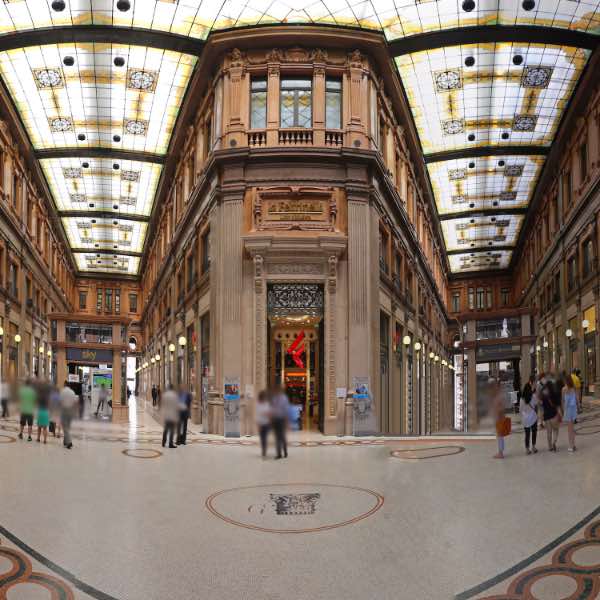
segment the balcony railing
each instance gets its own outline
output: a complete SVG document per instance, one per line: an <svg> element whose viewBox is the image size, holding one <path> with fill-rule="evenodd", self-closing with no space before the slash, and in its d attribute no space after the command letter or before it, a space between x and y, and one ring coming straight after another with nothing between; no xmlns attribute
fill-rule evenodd
<svg viewBox="0 0 600 600"><path fill-rule="evenodd" d="M248 147L261 147L266 146L267 140L266 131L262 130L258 130L256 131L252 131L248 133Z"/></svg>
<svg viewBox="0 0 600 600"><path fill-rule="evenodd" d="M279 144L291 146L300 145L304 146L313 144L313 133L312 129L306 129L302 128L296 129L286 129L279 129Z"/></svg>
<svg viewBox="0 0 600 600"><path fill-rule="evenodd" d="M340 131L325 131L325 145L331 147L339 147L343 146L343 133Z"/></svg>

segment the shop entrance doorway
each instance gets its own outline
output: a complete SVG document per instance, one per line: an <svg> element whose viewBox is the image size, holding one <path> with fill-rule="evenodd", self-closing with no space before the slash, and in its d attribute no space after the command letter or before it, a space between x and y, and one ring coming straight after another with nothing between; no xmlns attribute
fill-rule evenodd
<svg viewBox="0 0 600 600"><path fill-rule="evenodd" d="M324 417L324 381L323 377L324 345L323 288L318 284L271 284L268 288L268 383L271 387L280 386L285 389L292 405L292 416L290 424L292 429L315 430L323 431Z"/></svg>

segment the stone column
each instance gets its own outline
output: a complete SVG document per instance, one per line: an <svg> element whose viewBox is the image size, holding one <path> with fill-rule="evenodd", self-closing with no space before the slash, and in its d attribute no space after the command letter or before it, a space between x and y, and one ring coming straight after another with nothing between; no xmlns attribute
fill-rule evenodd
<svg viewBox="0 0 600 600"><path fill-rule="evenodd" d="M314 68L312 97L313 99L313 144L317 146L325 146L325 129L326 125L325 120L325 63L315 63Z"/></svg>
<svg viewBox="0 0 600 600"><path fill-rule="evenodd" d="M255 323L254 342L254 375L255 395L267 386L266 375L267 345L268 343L267 336L267 328L266 283L264 279L263 261L263 257L258 254L254 256L254 319Z"/></svg>
<svg viewBox="0 0 600 600"><path fill-rule="evenodd" d="M368 117L368 79L363 64L363 57L359 50L355 50L348 57L348 65L347 70L349 82L349 121L347 124L347 140L345 140L345 145L355 147L359 147L368 148L368 140L366 132L366 125ZM371 109L376 111L376 106Z"/></svg>
<svg viewBox="0 0 600 600"><path fill-rule="evenodd" d="M595 366L594 397L596 398L600 398L600 286L595 286L594 291L595 317L596 317L594 337Z"/></svg>
<svg viewBox="0 0 600 600"><path fill-rule="evenodd" d="M57 387L61 388L67 378L66 351L64 347L60 347L55 353L56 367L57 371L56 378ZM65 344L66 339L66 329L64 320L57 320L57 342Z"/></svg>
<svg viewBox="0 0 600 600"><path fill-rule="evenodd" d="M225 109L225 148L247 145L247 139L245 131L246 125L242 116L248 114L247 106L249 93L248 78L244 72L244 59L242 54L239 49L233 49L229 56L229 65L227 72L224 89Z"/></svg>
<svg viewBox="0 0 600 600"><path fill-rule="evenodd" d="M242 368L242 323L241 304L243 281L243 253L242 230L243 212L242 191L234 184L228 187L226 182L223 186L223 196L217 208L211 214L211 308L215 307L214 315L211 319L211 349L215 342L215 387L221 400L224 377L239 377L241 384ZM223 413L222 404L217 404L213 401L209 407L214 413L208 421L219 428L211 433L223 433ZM237 171L235 167L231 167L233 177Z"/></svg>
<svg viewBox="0 0 600 600"><path fill-rule="evenodd" d="M278 49L273 49L267 57L268 63L267 70L268 74L267 83L267 146L276 146L279 142L279 122L280 118L279 109L280 87L280 62L281 58Z"/></svg>
<svg viewBox="0 0 600 600"><path fill-rule="evenodd" d="M378 352L378 340L374 335L374 328L378 332L379 309L373 302L373 287L378 294L379 268L377 254L377 226L376 217L372 218L366 194L362 197L358 194L348 196L348 288L349 322L348 331L348 387L351 388L354 377L369 377L370 388L375 397L376 411L380 411L379 402L377 368L379 359ZM375 229L375 240L371 238ZM373 327L373 319L378 323Z"/></svg>
<svg viewBox="0 0 600 600"><path fill-rule="evenodd" d="M324 346L325 352L324 368L325 396L324 408L325 412L324 425L324 433L331 435L338 433L336 418L337 409L336 392L336 356L337 334L336 322L337 302L337 256L333 255L328 258L328 267L327 282L325 288L325 311L326 337Z"/></svg>
<svg viewBox="0 0 600 600"><path fill-rule="evenodd" d="M530 376L532 367L531 362L530 343L521 343L521 365L520 369L521 379L521 389ZM521 316L521 335L524 337L531 335L530 328L530 318L528 314ZM556 340L554 344L561 344L563 340Z"/></svg>
<svg viewBox="0 0 600 600"><path fill-rule="evenodd" d="M477 395L476 360L476 348L469 348L466 353L468 362L467 385L467 414L465 415L467 426L469 430L476 430L478 426ZM476 337L476 320L469 320L467 323L467 329L465 341L475 341Z"/></svg>

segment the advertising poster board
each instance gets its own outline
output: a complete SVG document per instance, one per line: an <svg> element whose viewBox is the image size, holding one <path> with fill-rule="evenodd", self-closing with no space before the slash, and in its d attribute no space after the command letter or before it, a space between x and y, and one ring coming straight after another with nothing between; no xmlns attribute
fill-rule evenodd
<svg viewBox="0 0 600 600"><path fill-rule="evenodd" d="M353 382L353 436L365 436L376 435L377 431L377 426L374 403L370 390L369 381L368 377L354 377Z"/></svg>
<svg viewBox="0 0 600 600"><path fill-rule="evenodd" d="M223 403L224 409L224 437L240 437L240 377L224 377Z"/></svg>

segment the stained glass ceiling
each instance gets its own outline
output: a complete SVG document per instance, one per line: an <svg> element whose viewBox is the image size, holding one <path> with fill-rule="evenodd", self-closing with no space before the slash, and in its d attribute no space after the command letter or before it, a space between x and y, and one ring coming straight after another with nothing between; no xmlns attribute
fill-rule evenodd
<svg viewBox="0 0 600 600"><path fill-rule="evenodd" d="M452 273L507 268L534 190L562 116L591 53L577 42L600 33L600 0L279 0L1 0L0 9L0 76L10 93L37 153L80 270L137 275L148 221L177 117L203 42L214 31L237 27L286 23L349 26L382 32L388 41L411 108L430 176ZM544 37L531 40L524 33L544 27ZM111 28L133 32L117 39L106 32ZM465 28L465 45L455 34ZM69 31L69 35L48 36L57 31ZM30 37L20 45L17 40L25 33ZM89 30L101 32L90 41ZM511 33L519 27L518 42ZM475 40L468 31L479 31Z"/></svg>
<svg viewBox="0 0 600 600"><path fill-rule="evenodd" d="M359 27L383 31L388 40L452 28L479 25L534 25L584 31L597 31L600 26L600 13L597 0L539 0L527 11L519 0L254 0L131 0L127 3L113 0L83 0L54 3L49 0L4 0L0 5L0 34L28 29L78 25L103 25L152 29L206 40L211 31L236 27L288 23L324 24ZM55 3L62 10L52 10Z"/></svg>

